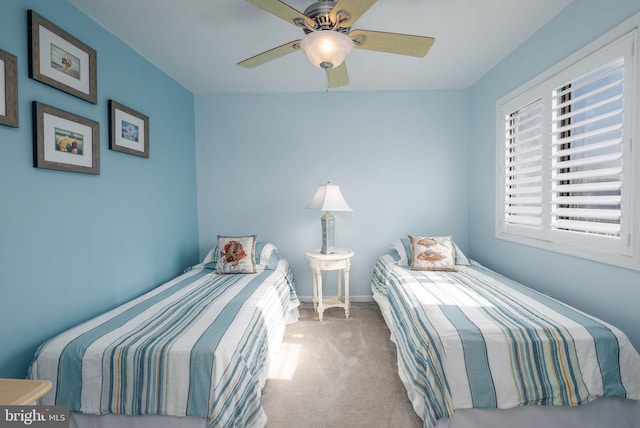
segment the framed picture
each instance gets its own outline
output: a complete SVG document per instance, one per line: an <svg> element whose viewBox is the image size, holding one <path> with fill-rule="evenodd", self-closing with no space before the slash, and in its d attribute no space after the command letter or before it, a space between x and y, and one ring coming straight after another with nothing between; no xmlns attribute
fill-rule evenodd
<svg viewBox="0 0 640 428"><path fill-rule="evenodd" d="M18 89L17 80L17 57L5 51L0 49L0 124L18 128L18 97L17 93Z"/></svg>
<svg viewBox="0 0 640 428"><path fill-rule="evenodd" d="M96 51L30 9L28 13L29 39L29 77L92 103L97 104L97 56Z"/></svg>
<svg viewBox="0 0 640 428"><path fill-rule="evenodd" d="M99 174L100 170L99 163L99 123L95 121L34 101L33 105L34 117L34 167L92 174Z"/></svg>
<svg viewBox="0 0 640 428"><path fill-rule="evenodd" d="M109 122L110 126L109 131L109 149L119 151L143 157L149 157L149 118L145 115L112 100L109 100Z"/></svg>

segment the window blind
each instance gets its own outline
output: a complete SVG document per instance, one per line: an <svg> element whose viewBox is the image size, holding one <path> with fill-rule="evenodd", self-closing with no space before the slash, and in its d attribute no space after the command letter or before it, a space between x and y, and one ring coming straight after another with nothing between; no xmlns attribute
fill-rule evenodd
<svg viewBox="0 0 640 428"><path fill-rule="evenodd" d="M496 238L640 270L640 192L640 152L637 148L640 135L638 123L640 107L640 59L639 55L640 19L640 13L632 21L613 30L500 99L496 102Z"/></svg>
<svg viewBox="0 0 640 428"><path fill-rule="evenodd" d="M542 100L539 99L507 115L505 119L505 137L504 192L505 196L504 204L505 223L510 224L524 225L538 227L542 226L542 158L543 154L542 141L542 123L543 117Z"/></svg>
<svg viewBox="0 0 640 428"><path fill-rule="evenodd" d="M624 58L618 58L577 79L572 81L553 91L552 101L551 204L551 228L570 232L620 237L620 223L623 186L622 145L624 86Z"/></svg>

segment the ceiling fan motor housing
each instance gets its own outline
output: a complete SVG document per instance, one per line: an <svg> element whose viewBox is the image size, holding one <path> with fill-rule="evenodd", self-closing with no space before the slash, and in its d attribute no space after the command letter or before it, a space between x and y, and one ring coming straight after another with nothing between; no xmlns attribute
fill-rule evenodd
<svg viewBox="0 0 640 428"><path fill-rule="evenodd" d="M305 9L304 15L312 19L316 25L315 30L331 30L336 27L336 23L331 21L330 14L336 3L334 0L321 0L312 4ZM346 34L350 33L351 27L338 27L334 30ZM313 31L303 27L303 31L307 34Z"/></svg>
<svg viewBox="0 0 640 428"><path fill-rule="evenodd" d="M431 37L357 29L352 31L352 26L377 0L307 0L313 2L302 12L287 4L285 0L246 0L271 14L305 31L304 37L260 53L238 63L241 67L252 68L300 50L304 52L312 64L326 71L328 85L332 88L347 85L349 81L344 60L353 48L418 57L424 57L436 40Z"/></svg>

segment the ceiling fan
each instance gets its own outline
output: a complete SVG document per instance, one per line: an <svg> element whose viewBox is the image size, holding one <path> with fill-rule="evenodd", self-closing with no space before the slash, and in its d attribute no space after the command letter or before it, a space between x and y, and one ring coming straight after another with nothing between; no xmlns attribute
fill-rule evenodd
<svg viewBox="0 0 640 428"><path fill-rule="evenodd" d="M349 84L349 79L344 59L353 48L420 57L424 57L435 42L434 38L421 36L356 29L352 30L352 26L377 0L321 0L312 4L302 13L280 0L245 0L250 3L302 29L305 34L302 39L292 41L239 62L237 65L248 68L253 68L302 49L313 64L325 70L329 87L333 88Z"/></svg>

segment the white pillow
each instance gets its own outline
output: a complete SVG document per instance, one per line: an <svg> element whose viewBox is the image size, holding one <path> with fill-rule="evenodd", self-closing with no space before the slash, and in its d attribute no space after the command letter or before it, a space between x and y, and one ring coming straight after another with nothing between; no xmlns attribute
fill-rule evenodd
<svg viewBox="0 0 640 428"><path fill-rule="evenodd" d="M256 241L255 250L255 257L256 269L262 268L265 269L269 269L272 255L278 253L278 249L273 243L261 241ZM202 261L202 265L206 265L210 263L216 263L218 259L218 247L217 245L210 250Z"/></svg>
<svg viewBox="0 0 640 428"><path fill-rule="evenodd" d="M391 250L394 250L399 258L397 261L398 265L405 266L409 266L411 261L412 257L411 245L408 238L402 238L396 240L391 243ZM454 259L456 265L471 265L468 259L453 240L452 240L454 251Z"/></svg>

